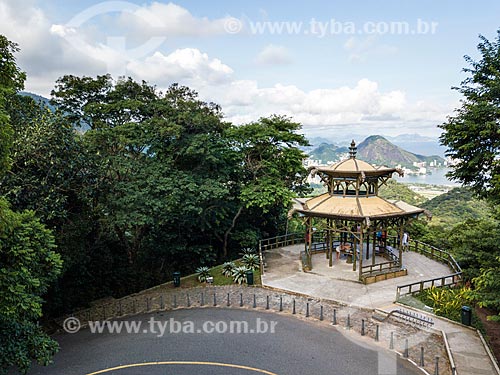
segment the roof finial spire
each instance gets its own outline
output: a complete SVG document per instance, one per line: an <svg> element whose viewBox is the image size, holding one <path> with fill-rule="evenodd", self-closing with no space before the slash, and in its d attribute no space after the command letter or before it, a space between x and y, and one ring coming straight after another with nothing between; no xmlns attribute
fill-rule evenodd
<svg viewBox="0 0 500 375"><path fill-rule="evenodd" d="M356 158L357 148L354 140L352 140L351 144L349 150L350 148L350 157L351 159L355 159Z"/></svg>

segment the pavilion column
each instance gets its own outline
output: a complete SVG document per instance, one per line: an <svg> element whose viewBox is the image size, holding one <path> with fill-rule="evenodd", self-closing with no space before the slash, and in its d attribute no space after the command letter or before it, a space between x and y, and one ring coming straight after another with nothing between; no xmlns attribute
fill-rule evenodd
<svg viewBox="0 0 500 375"><path fill-rule="evenodd" d="M356 271L357 263L357 245L358 241L357 232L353 231L352 227L351 230L351 231L353 235L353 248L352 255L353 267L353 271Z"/></svg>
<svg viewBox="0 0 500 375"><path fill-rule="evenodd" d="M372 265L375 265L376 261L375 254L376 245L377 237L377 227L375 224L373 232L373 240L372 257Z"/></svg>
<svg viewBox="0 0 500 375"><path fill-rule="evenodd" d="M332 234L332 221L333 220L329 219L327 221L327 239L328 243L329 263L329 267L332 267L333 265L333 260L332 245L333 247L332 241L333 243Z"/></svg>
<svg viewBox="0 0 500 375"><path fill-rule="evenodd" d="M402 218L399 222L399 243L398 247L399 253L399 266L402 267L403 265L403 244L402 244L404 232L404 222Z"/></svg>
<svg viewBox="0 0 500 375"><path fill-rule="evenodd" d="M326 246L325 251L326 260L327 259L329 259L330 252L329 243L329 219L326 219L327 224L324 236L325 246Z"/></svg>
<svg viewBox="0 0 500 375"><path fill-rule="evenodd" d="M364 223L362 223L360 227L359 237L360 241L360 245L359 268L359 280L361 281L362 276L363 258L363 251L364 239L363 235L364 227Z"/></svg>
<svg viewBox="0 0 500 375"><path fill-rule="evenodd" d="M371 230L369 230L367 231L366 242L367 247L366 252L366 260L369 260L369 256L370 248L369 250L370 244L370 236Z"/></svg>
<svg viewBox="0 0 500 375"><path fill-rule="evenodd" d="M309 218L309 229L308 248L308 261L310 265L311 270L312 268L312 252L313 234L313 218Z"/></svg>

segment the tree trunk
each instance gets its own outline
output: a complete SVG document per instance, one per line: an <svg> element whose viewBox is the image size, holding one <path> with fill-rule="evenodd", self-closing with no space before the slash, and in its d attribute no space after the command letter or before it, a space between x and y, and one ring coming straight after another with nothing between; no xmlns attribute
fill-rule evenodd
<svg viewBox="0 0 500 375"><path fill-rule="evenodd" d="M231 225L224 234L223 249L223 257L226 258L227 256L227 251L228 239L231 232L234 228L237 220L241 214L243 210L243 206L241 206L233 218Z"/></svg>

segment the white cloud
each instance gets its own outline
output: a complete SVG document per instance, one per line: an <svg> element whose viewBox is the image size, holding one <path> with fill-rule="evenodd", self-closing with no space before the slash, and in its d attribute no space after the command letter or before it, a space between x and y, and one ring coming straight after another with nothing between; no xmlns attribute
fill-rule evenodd
<svg viewBox="0 0 500 375"><path fill-rule="evenodd" d="M156 52L151 56L142 61L135 61L128 64L128 70L134 75L141 78L160 85L167 85L173 82L181 82L184 84L190 84L201 85L212 84L216 85L224 82L228 82L233 71L230 67L224 64L218 59L210 59L206 53L202 53L198 49L188 48L176 50L167 56L160 52Z"/></svg>
<svg viewBox="0 0 500 375"><path fill-rule="evenodd" d="M289 50L286 47L270 44L260 51L255 60L256 63L260 65L282 65L291 64L292 60Z"/></svg>
<svg viewBox="0 0 500 375"><path fill-rule="evenodd" d="M222 34L226 34L225 25L231 17L228 16L216 19L210 19L206 17L195 17L186 9L173 3L166 3L153 2L151 5L142 7L132 14L128 13L122 13L120 17L119 24L130 32L130 30L143 36L164 36L168 37L177 36L202 36Z"/></svg>
<svg viewBox="0 0 500 375"><path fill-rule="evenodd" d="M93 74L102 73L107 66L101 61L93 59L91 55L75 51L61 36L71 34L71 29L54 26L44 12L36 6L34 1L26 0L0 2L0 34L5 35L8 39L18 43L21 50L17 57L18 65L29 74L26 84L27 89L44 95L48 95L56 79L65 74Z"/></svg>
<svg viewBox="0 0 500 375"><path fill-rule="evenodd" d="M47 96L54 85L55 80L65 74L88 75L103 74L109 72L115 76L138 73L158 81L179 80L174 76L177 72L181 78L190 77L193 82L200 78L208 83L226 81L233 71L217 59L206 60L208 56L187 48L168 54L158 51L163 37L212 35L225 33L224 24L229 17L214 19L193 16L188 10L172 3L164 4L155 2L147 6L140 7L132 4L119 13L113 8L121 5L101 3L80 10L64 23L53 23L37 4L35 0L0 1L0 33L19 44L21 48L18 58L18 65L28 73L27 88ZM70 21L75 21L79 26L72 25ZM166 77L160 77L160 73L164 73ZM128 66L134 70L127 71Z"/></svg>
<svg viewBox="0 0 500 375"><path fill-rule="evenodd" d="M426 101L408 102L405 93L399 90L385 92L381 90L376 82L364 78L354 85L334 88L323 88L306 91L292 85L277 84L271 87L260 87L255 80L237 80L216 86L196 88L204 100L216 101L221 105L228 120L237 124L254 121L263 116L278 114L290 116L296 121L302 123L306 132L315 135L356 130L361 133L386 132L384 133L398 135L402 127L406 130L412 129L425 134L434 136L438 133L435 125L442 122L450 110L451 106L440 105Z"/></svg>

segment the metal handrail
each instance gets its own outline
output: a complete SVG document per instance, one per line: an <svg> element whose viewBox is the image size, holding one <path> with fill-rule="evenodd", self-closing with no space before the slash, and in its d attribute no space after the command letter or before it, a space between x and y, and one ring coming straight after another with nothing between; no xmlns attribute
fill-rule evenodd
<svg viewBox="0 0 500 375"><path fill-rule="evenodd" d="M416 293L433 286L440 287L458 285L462 280L462 270L460 266L453 256L448 252L423 242L415 240L410 240L409 249L426 256L432 259L441 261L449 266L453 273L451 274L436 278L423 280L409 284L398 286L397 285L396 298L397 301L402 295ZM415 291L414 289L415 285L419 287ZM436 285L436 281L440 281L439 285ZM407 287L407 292L403 294L403 292ZM446 280L452 280L449 282Z"/></svg>
<svg viewBox="0 0 500 375"><path fill-rule="evenodd" d="M429 257L433 259L436 259L448 264L449 267L456 273L461 273L462 271L461 267L452 255L448 252L423 242L415 240L411 240L409 246L410 250L420 253Z"/></svg>
<svg viewBox="0 0 500 375"><path fill-rule="evenodd" d="M397 286L396 301L403 295L417 293L422 291L431 287L438 287L451 286L456 285L460 283L462 279L462 274L463 273L459 272L448 275L424 280L408 284ZM402 293L405 288L409 289L406 293ZM418 286L418 289L414 289L415 286ZM425 285L430 284L431 285Z"/></svg>

